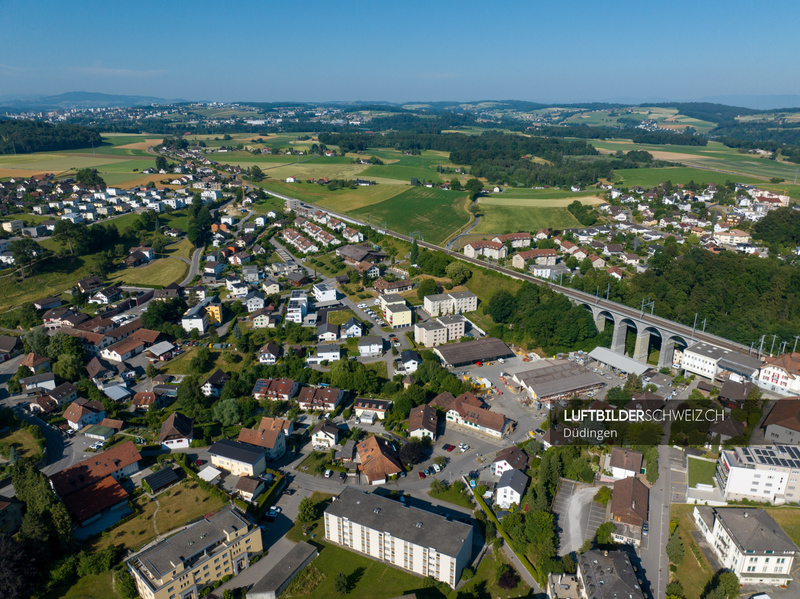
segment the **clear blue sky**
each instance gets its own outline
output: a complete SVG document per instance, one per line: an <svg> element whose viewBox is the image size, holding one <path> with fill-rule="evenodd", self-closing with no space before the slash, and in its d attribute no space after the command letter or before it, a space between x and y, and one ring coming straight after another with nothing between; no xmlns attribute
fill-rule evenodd
<svg viewBox="0 0 800 599"><path fill-rule="evenodd" d="M800 1L680 0L671 1L625 0L392 1L246 1L217 2L165 0L82 0L78 2L39 0L0 0L4 36L0 56L0 96L88 91L217 101L445 100L514 99L549 102L674 99L691 99L726 94L800 94Z"/></svg>

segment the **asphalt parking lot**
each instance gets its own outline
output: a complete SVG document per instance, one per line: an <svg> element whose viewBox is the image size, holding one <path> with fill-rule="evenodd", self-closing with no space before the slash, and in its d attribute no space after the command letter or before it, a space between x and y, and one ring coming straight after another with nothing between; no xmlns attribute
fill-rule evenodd
<svg viewBox="0 0 800 599"><path fill-rule="evenodd" d="M597 487L562 479L552 510L557 518L557 524L561 529L559 536L559 554L563 555L578 550L586 538L593 536L600 525L605 522L606 508L600 504L594 502L593 498L597 491Z"/></svg>

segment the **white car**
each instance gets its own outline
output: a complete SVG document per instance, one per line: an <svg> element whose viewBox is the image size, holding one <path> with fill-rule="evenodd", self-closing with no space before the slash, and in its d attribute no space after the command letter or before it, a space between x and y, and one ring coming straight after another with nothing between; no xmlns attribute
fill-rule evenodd
<svg viewBox="0 0 800 599"><path fill-rule="evenodd" d="M326 478L330 478L332 474L332 470L328 469L326 469L324 475Z"/></svg>

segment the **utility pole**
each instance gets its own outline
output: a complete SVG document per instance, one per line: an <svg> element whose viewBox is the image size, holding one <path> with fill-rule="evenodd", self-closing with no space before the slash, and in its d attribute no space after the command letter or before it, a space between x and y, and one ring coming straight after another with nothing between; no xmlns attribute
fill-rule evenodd
<svg viewBox="0 0 800 599"><path fill-rule="evenodd" d="M795 343L793 349L793 353L795 353L798 340L799 338L800 340L800 336L795 336Z"/></svg>
<svg viewBox="0 0 800 599"><path fill-rule="evenodd" d="M759 349L758 357L761 358L762 354L762 350L764 339L766 335L762 335L760 342Z"/></svg>
<svg viewBox="0 0 800 599"><path fill-rule="evenodd" d="M775 335L777 334L773 335L773 340L770 351L770 357L772 357L773 353L774 346L777 335Z"/></svg>
<svg viewBox="0 0 800 599"><path fill-rule="evenodd" d="M696 326L697 319L698 317L698 313L696 313L695 316L693 325L692 330L692 339L694 339L694 334Z"/></svg>

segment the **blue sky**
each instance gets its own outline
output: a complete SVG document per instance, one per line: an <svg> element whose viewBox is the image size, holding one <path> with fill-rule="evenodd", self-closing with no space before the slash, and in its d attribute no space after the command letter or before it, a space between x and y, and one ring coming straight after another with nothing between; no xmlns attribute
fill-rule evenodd
<svg viewBox="0 0 800 599"><path fill-rule="evenodd" d="M766 5L752 1L684 0L654 2L650 0L460 1L345 2L306 0L299 2L248 1L220 2L162 0L53 2L45 0L0 0L0 14L4 23L0 70L0 96L88 91L203 100L298 101L361 100L408 101L514 99L546 102L680 100L732 94L800 94L800 38L795 31L800 20L800 1L774 0Z"/></svg>

